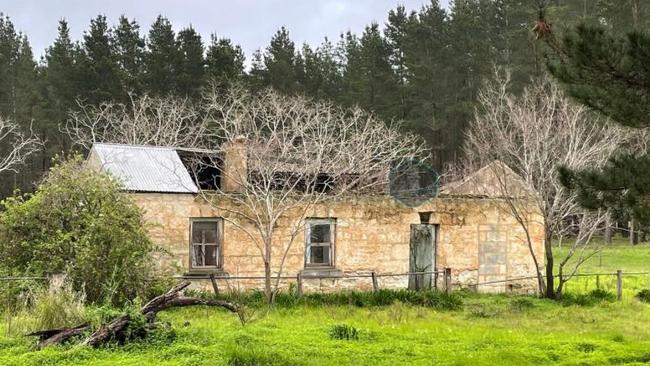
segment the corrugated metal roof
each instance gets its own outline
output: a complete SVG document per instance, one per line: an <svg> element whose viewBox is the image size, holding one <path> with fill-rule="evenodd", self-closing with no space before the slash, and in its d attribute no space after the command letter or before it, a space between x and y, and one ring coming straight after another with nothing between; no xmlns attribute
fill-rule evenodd
<svg viewBox="0 0 650 366"><path fill-rule="evenodd" d="M144 192L194 193L198 193L198 189L175 149L167 147L109 144L98 143L93 145L92 149L100 160L101 168L121 180L126 190Z"/></svg>

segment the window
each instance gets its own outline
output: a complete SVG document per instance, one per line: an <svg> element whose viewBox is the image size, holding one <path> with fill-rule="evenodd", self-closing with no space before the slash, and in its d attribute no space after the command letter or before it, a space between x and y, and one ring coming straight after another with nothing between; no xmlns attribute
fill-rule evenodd
<svg viewBox="0 0 650 366"><path fill-rule="evenodd" d="M221 252L223 232L222 227L222 219L193 219L191 222L191 267L197 269L206 268L221 268Z"/></svg>
<svg viewBox="0 0 650 366"><path fill-rule="evenodd" d="M320 267L333 267L333 262L335 231L335 219L307 219L306 226L305 240L306 244L305 253L305 266Z"/></svg>

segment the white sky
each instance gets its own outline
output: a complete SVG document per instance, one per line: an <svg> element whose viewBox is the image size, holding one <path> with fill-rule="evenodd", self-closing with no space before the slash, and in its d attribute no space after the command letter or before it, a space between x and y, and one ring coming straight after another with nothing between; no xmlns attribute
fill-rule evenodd
<svg viewBox="0 0 650 366"><path fill-rule="evenodd" d="M383 25L387 18L387 12L402 3L409 11L418 9L430 0L257 0L184 0L25 0L0 0L0 11L11 18L17 30L26 33L34 51L35 57L40 57L56 37L58 20L64 18L69 22L73 39L79 40L92 19L98 14L105 14L113 25L122 13L131 19L135 18L140 25L142 34L146 34L152 21L159 13L169 18L176 30L190 24L202 34L205 44L211 33L230 38L244 49L248 62L254 50L268 45L270 38L280 26L285 25L289 29L292 40L298 44L305 42L317 46L325 36L336 41L340 33L349 30L359 34L368 23L376 21ZM441 0L446 7L450 0Z"/></svg>

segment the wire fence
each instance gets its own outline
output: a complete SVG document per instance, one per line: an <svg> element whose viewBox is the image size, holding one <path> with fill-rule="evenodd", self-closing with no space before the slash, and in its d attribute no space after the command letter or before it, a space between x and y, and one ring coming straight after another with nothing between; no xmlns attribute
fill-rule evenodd
<svg viewBox="0 0 650 366"><path fill-rule="evenodd" d="M618 301L622 300L625 280L624 279L631 276L635 277L638 276L650 276L650 272L644 272L636 271L626 272L622 270L618 270L615 272L583 273L576 273L571 275L563 276L563 280L569 281L574 278L596 278L596 288L601 288L601 284L600 277L613 277L615 281L616 296ZM502 284L506 285L509 283L517 282L527 280L537 280L539 276L524 276L526 277L509 278L502 280L480 282L472 285L472 287L477 288L480 286ZM546 276L542 274L542 280L546 281ZM553 278L560 278L560 275L554 275ZM650 284L650 279L647 283Z"/></svg>
<svg viewBox="0 0 650 366"><path fill-rule="evenodd" d="M352 273L328 274L311 273L307 274L300 272L294 276L282 275L275 275L271 277L271 281L280 280L295 280L296 287L296 291L299 296L303 294L304 284L305 280L311 280L332 279L339 280L369 278L372 280L372 287L374 292L380 290L379 278L386 277L402 277L406 276L410 279L413 279L413 285L409 284L409 288L414 290L429 289L438 289L439 276L442 276L442 289L446 292L450 292L452 288L451 268L443 268L445 269L434 271L406 272L398 273L382 273L374 272L356 274ZM191 275L177 276L174 278L193 280L202 279L211 281L213 289L216 294L220 292L217 281L266 280L266 276L219 276L212 274L205 274L203 275ZM423 276L433 275L430 281L423 280Z"/></svg>
<svg viewBox="0 0 650 366"><path fill-rule="evenodd" d="M373 291L380 290L379 279L389 277L406 277L410 280L413 279L414 287L409 282L409 289L439 289L449 293L453 287L452 269L447 267L440 270L432 271L389 273L370 272L366 273L360 273L320 274L316 272L307 274L300 272L294 276L284 275L272 276L270 280L294 280L297 286L296 290L298 294L302 296L304 281L309 280L334 279L338 280L371 278ZM631 277L650 276L650 272L635 271L627 272L618 269L616 272L578 273L562 277L566 280L574 278L596 278L596 288L601 288L601 277L615 279L616 296L619 301L622 299L625 279ZM227 276L211 274L200 274L198 275L189 275L175 276L174 279L201 280L210 280L216 293L220 292L217 281L266 280L266 276ZM457 281L456 285L472 288L480 291L479 286L505 285L526 281L537 280L538 276L522 276L503 279L464 284ZM50 281L53 276L7 276L0 278L0 282L21 281ZM418 282L428 275L432 276L431 281ZM650 287L650 277L646 285ZM560 277L556 274L555 279ZM546 276L542 275L544 281Z"/></svg>

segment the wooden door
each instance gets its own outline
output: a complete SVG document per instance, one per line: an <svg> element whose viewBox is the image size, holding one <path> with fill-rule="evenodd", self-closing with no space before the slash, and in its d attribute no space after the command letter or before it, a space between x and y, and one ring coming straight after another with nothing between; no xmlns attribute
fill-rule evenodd
<svg viewBox="0 0 650 366"><path fill-rule="evenodd" d="M435 225L427 224L411 224L410 245L409 273L426 272L434 271L435 267L435 241L436 237L435 229ZM411 290L432 289L433 285L433 278L432 274L415 274L409 276L408 288Z"/></svg>

